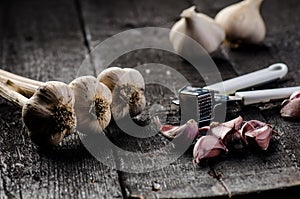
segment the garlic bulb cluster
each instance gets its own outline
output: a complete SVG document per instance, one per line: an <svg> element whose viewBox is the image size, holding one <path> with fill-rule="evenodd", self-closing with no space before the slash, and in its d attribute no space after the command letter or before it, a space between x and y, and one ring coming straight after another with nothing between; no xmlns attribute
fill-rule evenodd
<svg viewBox="0 0 300 199"><path fill-rule="evenodd" d="M102 71L98 76L98 81L103 83L111 90L112 94L112 100L111 107L112 117L116 120L122 119L126 116L130 115L132 117L136 116L144 110L146 103L144 92L145 88L144 78L138 70L131 68L127 68L111 67Z"/></svg>
<svg viewBox="0 0 300 199"><path fill-rule="evenodd" d="M70 88L74 91L75 99L75 106L74 106L78 123L77 124L77 128L81 133L88 134L94 134L101 133L107 127L111 120L111 114L110 107L112 100L112 96L111 92L107 86L99 82L96 77L90 76L83 76L75 79L69 84Z"/></svg>
<svg viewBox="0 0 300 199"><path fill-rule="evenodd" d="M75 112L77 119L77 128L81 133L88 134L100 133L107 127L111 119L111 115L110 106L112 100L111 91L104 84L99 82L96 77L90 76L82 76L75 79L69 83L69 87L73 90L75 98ZM0 69L0 81L8 87L8 88L28 97L34 95L38 88L44 85L47 85L48 82L42 82L23 77Z"/></svg>
<svg viewBox="0 0 300 199"><path fill-rule="evenodd" d="M179 54L193 54L197 56L197 54L203 55L203 52L194 52L195 49L191 49L191 43L187 37L188 36L193 39L201 45L207 53L211 54L212 53L219 49L220 45L224 42L225 38L225 32L220 25L216 23L213 19L206 15L202 13L198 13L194 10L197 8L193 6L181 12L181 19L172 26L170 33L169 38L173 46L175 52Z"/></svg>
<svg viewBox="0 0 300 199"><path fill-rule="evenodd" d="M226 33L226 37L229 41L239 43L258 44L262 42L265 38L266 34L266 28L265 23L261 15L260 10L261 5L264 0L243 0L243 1L233 4L220 10L215 17L215 21L222 26Z"/></svg>

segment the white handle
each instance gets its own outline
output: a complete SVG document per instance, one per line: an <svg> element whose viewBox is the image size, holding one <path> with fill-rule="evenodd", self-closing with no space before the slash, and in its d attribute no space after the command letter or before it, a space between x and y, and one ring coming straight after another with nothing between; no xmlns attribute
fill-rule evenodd
<svg viewBox="0 0 300 199"><path fill-rule="evenodd" d="M289 98L292 93L296 91L300 91L300 86L294 86L296 87L292 87L273 89L260 90L254 91L237 92L236 91L235 96L242 99L244 105L254 104L257 103L268 102L271 100L282 99Z"/></svg>
<svg viewBox="0 0 300 199"><path fill-rule="evenodd" d="M204 89L214 90L215 91L220 94L224 94L227 95L235 93L238 90L247 88L263 84L279 79L283 78L287 73L288 69L286 65L282 63L275 63L264 69L263 69L253 72L234 78L221 82L204 87Z"/></svg>

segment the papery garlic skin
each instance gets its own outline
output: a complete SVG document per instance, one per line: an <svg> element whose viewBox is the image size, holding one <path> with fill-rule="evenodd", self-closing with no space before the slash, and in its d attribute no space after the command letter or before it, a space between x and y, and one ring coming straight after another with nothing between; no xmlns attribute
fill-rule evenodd
<svg viewBox="0 0 300 199"><path fill-rule="evenodd" d="M215 22L212 18L204 14L195 12L196 7L193 6L181 12L181 19L174 24L171 29L169 36L169 38L173 46L175 52L181 55L189 54L190 55L195 55L195 56L205 54L201 50L192 48L193 46L187 37L189 37L193 39L201 45L208 54L210 54L217 50L224 41L225 39L225 33L221 26ZM200 52L194 52L198 50Z"/></svg>
<svg viewBox="0 0 300 199"><path fill-rule="evenodd" d="M102 133L104 129L108 126L111 120L111 115L110 106L112 102L112 96L111 92L107 86L99 82L96 77L90 76L82 76L75 79L69 84L70 88L74 91L75 101L75 106L74 106L77 119L77 130L84 134L95 134Z"/></svg>
<svg viewBox="0 0 300 199"><path fill-rule="evenodd" d="M226 33L226 36L228 40L233 42L242 43L257 44L262 43L266 36L266 26L260 12L260 8L263 0L243 0L243 1L233 4L219 11L215 17L215 21L222 26Z"/></svg>
<svg viewBox="0 0 300 199"><path fill-rule="evenodd" d="M188 120L185 124L179 126L169 125L162 125L159 120L157 116L155 119L154 117L154 121L162 134L168 138L171 139L181 136L181 138L185 138L186 140L193 141L198 137L199 133L198 126L198 122L197 122L193 119Z"/></svg>
<svg viewBox="0 0 300 199"><path fill-rule="evenodd" d="M33 142L40 146L56 145L61 142L64 137L75 132L77 121L74 108L75 100L74 94L67 84L61 82L55 81L49 81L42 86L38 88L34 94L25 104L22 109L22 115L23 121L29 132L29 136Z"/></svg>
<svg viewBox="0 0 300 199"><path fill-rule="evenodd" d="M221 139L218 138L212 135L207 135L199 138L196 143L193 150L193 156L194 160L192 160L196 163L199 163L202 159L207 158L211 158L219 156L222 153L227 151L227 150L226 146L222 143Z"/></svg>
<svg viewBox="0 0 300 199"><path fill-rule="evenodd" d="M117 120L124 118L129 114L131 117L135 117L143 111L146 105L146 101L144 93L145 87L144 78L138 70L131 68L127 68L111 67L102 71L98 76L98 81L103 83L111 90L112 94L112 100L111 107L112 117Z"/></svg>

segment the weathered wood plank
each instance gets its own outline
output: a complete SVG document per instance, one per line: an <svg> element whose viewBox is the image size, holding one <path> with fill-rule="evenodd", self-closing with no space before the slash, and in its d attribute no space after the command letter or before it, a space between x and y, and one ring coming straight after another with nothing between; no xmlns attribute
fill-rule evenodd
<svg viewBox="0 0 300 199"><path fill-rule="evenodd" d="M221 196L225 197L231 195L235 197L258 197L269 196L276 189L281 191L274 192L282 195L288 193L280 190L295 185L299 185L299 171L296 166L295 161L292 157L298 154L298 142L291 145L292 139L281 137L272 138L269 150L263 153L252 149L242 148L227 154L205 165L194 167L191 162L191 153L190 149L179 159L170 165L160 170L137 174L126 172L120 172L122 181L126 194L130 197L147 197L151 198L156 197L166 198L171 197L206 197ZM183 2L163 1L158 3L154 1L95 1L83 2L84 16L87 28L91 35L91 43L94 45L112 35L131 28L149 26L170 27L178 19L179 13L193 3L197 5L199 10L213 17L220 9L236 1L201 1ZM256 47L251 46L236 50L227 50L228 56L223 59L214 59L224 79L233 77L237 74L244 74L264 67L278 61L292 62L287 56L290 51L282 45L279 51L276 43L279 39L283 44L287 39L291 43L284 43L291 49L294 44L288 37L294 37L291 33L297 30L291 29L292 25L279 25L284 17L287 22L291 16L287 14L289 11L288 6L298 7L296 3L287 5L285 10L279 9L280 1L276 1L269 5L263 4L263 14L269 22L267 25L269 30L265 45ZM114 63L120 66L135 66L142 63L158 61L173 66L183 74L187 75L196 85L201 85L201 81L194 76L186 63L182 63L179 59L159 52L157 57L148 51L129 54L119 59ZM298 124L285 123L278 117L270 118L265 115L276 115L272 108L275 104L261 110L263 105L255 106L228 113L228 120L242 114L245 120L258 119L274 124L276 130L281 132L286 131L285 125L294 127L287 127L295 132L299 131ZM121 139L114 136L114 142L119 146L131 151L148 153L165 145L166 140L160 134L150 139L135 139L122 133ZM149 88L146 92L149 103L155 102L154 96L158 96L161 91ZM287 83L292 77L290 72L286 79L260 88L268 88L292 84ZM281 34L277 35L280 29L278 26L290 27L290 35L283 35L284 29ZM168 161L167 150L161 159ZM126 162L119 153L120 163ZM277 19L273 13L282 12ZM161 190L154 190L158 183ZM140 165L132 163L132 167ZM289 142L288 149L293 151L288 151L286 146ZM208 173L214 173L213 177ZM169 94L165 94L166 99ZM162 104L167 102L162 100ZM295 67L290 69L297 70ZM292 188L287 190L296 190Z"/></svg>
<svg viewBox="0 0 300 199"><path fill-rule="evenodd" d="M115 129L110 132L115 144L125 150L133 151L140 155L144 154L148 158L144 159L132 160L133 164L127 165L123 164L129 161L118 150L116 154L119 159L119 166L123 186L128 197L147 197L151 198L156 197L166 198L171 197L207 197L228 196L227 192L220 182L216 179L209 165L202 167L194 167L190 150L178 160L160 170L137 174L126 172L129 168L136 171L140 171L141 162L145 167L150 162L155 162L150 155L157 149L162 161L167 162L171 162L170 151L165 151L162 147L169 143L167 139L158 134L158 135L145 139L134 138L127 135L119 129ZM175 4L171 1L142 1L124 1L120 2L116 1L82 1L83 11L86 27L91 36L91 44L95 46L98 42L127 29L148 26L153 26L170 28L177 19L182 9L187 8L190 4L187 2L178 2ZM172 67L182 74L187 76L192 83L199 86L203 85L201 78L192 75L194 72L190 66L179 58L170 54L158 50L154 51L148 50L140 50L135 52L129 53L117 59L113 64L123 67L132 67L146 63L161 63ZM146 91L146 96L149 106L155 103L168 107L169 97L175 97L162 88L154 88L148 84ZM230 63L222 59L215 59L222 72L222 76L226 79L235 76ZM157 72L158 76L164 77L165 71ZM159 190L155 190L155 186L160 186ZM140 132L147 135L148 131ZM140 163L135 164L135 160ZM155 37L159 35L152 35Z"/></svg>
<svg viewBox="0 0 300 199"><path fill-rule="evenodd" d="M22 123L20 110L1 98L0 115L0 171L1 175L0 186L1 198L118 198L122 197L121 191L118 180L118 175L113 166L106 166L99 162L86 151L77 135L65 140L61 146L49 151L41 151L28 139L27 132ZM0 26L1 44L1 68L25 76L42 81L53 80L59 80L67 83L74 78L87 51L85 46L74 1L70 0L58 1L46 1L30 0L28 1L1 1Z"/></svg>
<svg viewBox="0 0 300 199"><path fill-rule="evenodd" d="M271 192L264 192L262 191L291 188L278 194L283 196L287 194L291 194L295 192L294 186L299 186L300 181L299 168L299 140L297 134L299 131L299 123L285 121L279 116L280 103L274 103L262 104L251 106L240 111L230 115L231 118L238 115L242 115L246 120L257 119L267 122L273 125L275 130L284 135L274 137L271 141L270 145L267 151L263 153L256 151L248 150L244 150L231 154L214 165L213 167L216 171L221 173L221 179L232 195L241 195L252 192L257 193L262 192L263 195L272 194ZM300 6L294 1L289 1L289 4L283 5L278 1L273 1L271 5L268 1L264 2L261 10L267 26L268 33L265 41L262 46L248 46L238 49L232 49L228 51L230 60L238 74L243 74L260 69L276 62L283 62L287 64L289 68L289 72L283 80L257 88L257 89L283 87L299 85L299 79L295 78L298 72L298 67L296 64L298 51L297 46L297 41L300 35L296 33L294 24L299 23L299 18L289 16L291 6L296 13ZM206 3L212 16L221 8L211 3ZM275 18L274 13L279 13Z"/></svg>

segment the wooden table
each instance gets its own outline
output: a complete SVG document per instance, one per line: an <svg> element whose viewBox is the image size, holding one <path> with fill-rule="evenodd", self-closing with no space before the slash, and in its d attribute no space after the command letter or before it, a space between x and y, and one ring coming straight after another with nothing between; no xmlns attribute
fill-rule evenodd
<svg viewBox="0 0 300 199"><path fill-rule="evenodd" d="M227 118L231 119L240 115L246 120L257 119L273 125L275 130L283 134L272 138L268 150L264 152L242 149L228 153L204 164L196 166L192 164L192 154L189 150L176 161L161 169L144 173L133 173L121 171L97 161L85 148L76 136L63 142L61 146L49 151L42 151L32 143L22 122L20 109L0 98L0 198L205 198L262 198L275 194L280 197L300 193L300 149L299 122L293 122L282 119L279 114L280 102L253 105L242 109L228 112ZM0 2L0 62L1 68L21 75L42 81L55 80L69 82L76 77L79 68L86 55L100 42L122 31L145 26L170 28L178 18L180 11L195 3L198 10L212 17L223 7L237 1L233 0L219 1L204 0L200 1L144 0L51 0L28 0L24 1L6 0ZM300 38L299 28L300 18L300 4L298 0L279 1L281 0L264 1L261 11L267 26L267 36L263 45L227 50L228 57L213 58L224 80L268 66L276 62L285 62L290 70L285 78L257 89L295 86L300 84L299 56ZM188 65L179 58L166 53L148 50L142 50L122 57L114 62L115 66L130 67L145 63L155 62L173 66L197 85L202 86L203 82L193 74ZM168 140L159 134L150 139L134 139L120 133L113 137L114 142L125 149L150 153ZM148 102L157 100L153 88L145 89ZM123 160L112 150L113 164L121 165ZM161 160L168 161L169 155L164 155Z"/></svg>

